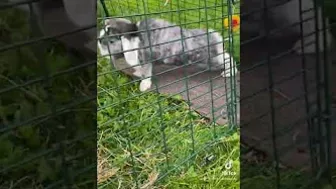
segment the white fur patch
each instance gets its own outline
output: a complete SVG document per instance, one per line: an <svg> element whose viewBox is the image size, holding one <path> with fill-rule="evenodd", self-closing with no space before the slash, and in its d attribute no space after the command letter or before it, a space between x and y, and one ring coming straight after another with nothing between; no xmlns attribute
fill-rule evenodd
<svg viewBox="0 0 336 189"><path fill-rule="evenodd" d="M123 18L119 18L115 19L118 20L118 21L127 23L131 24L132 22L130 20Z"/></svg>
<svg viewBox="0 0 336 189"><path fill-rule="evenodd" d="M99 50L99 51L101 55L102 56L109 59L110 58L108 49L104 46L101 44L100 43L98 39L97 45ZM99 38L103 37L105 33L104 29L103 29L100 31Z"/></svg>
<svg viewBox="0 0 336 189"><path fill-rule="evenodd" d="M129 66L133 67L133 69L135 69L134 75L137 77L141 77L142 75L142 73L140 63L138 56L139 50L138 51L140 41L139 37L136 37L132 38L129 40L123 36L121 38L123 50L129 52L124 52L125 59ZM133 49L137 49L136 50L130 51L128 51Z"/></svg>
<svg viewBox="0 0 336 189"><path fill-rule="evenodd" d="M227 61L223 59L223 56L228 56L226 55L225 55L223 45L224 45L223 42L224 42L222 37L218 32L214 32L214 30L212 29L207 30L214 33L211 33L212 36L216 38L216 42L220 42L216 45L217 51L217 53L221 55L217 56L217 62L219 63L225 61L223 62Z"/></svg>
<svg viewBox="0 0 336 189"><path fill-rule="evenodd" d="M238 71L236 67L232 56L229 55L231 54L225 53L221 55L218 57L224 58L224 60L225 70L221 73L222 77L231 77L234 75L232 74L237 74Z"/></svg>
<svg viewBox="0 0 336 189"><path fill-rule="evenodd" d="M237 69L234 61L232 56L229 53L225 52L224 51L223 37L217 32L215 32L216 31L212 29L208 29L208 32L212 32L214 33L211 33L216 39L217 42L223 42L216 45L217 51L220 55L219 55L215 57L214 58L219 65L224 65L225 70L220 74L224 77L231 77L234 75L232 74L237 74L238 70Z"/></svg>
<svg viewBox="0 0 336 189"><path fill-rule="evenodd" d="M151 78L147 78L145 79L140 82L140 91L142 92L146 91L151 88L151 83L152 85Z"/></svg>

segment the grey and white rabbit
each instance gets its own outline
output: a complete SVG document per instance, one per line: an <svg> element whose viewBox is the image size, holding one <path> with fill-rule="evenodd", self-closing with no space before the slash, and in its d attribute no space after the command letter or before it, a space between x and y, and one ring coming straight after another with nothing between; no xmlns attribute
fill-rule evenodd
<svg viewBox="0 0 336 189"><path fill-rule="evenodd" d="M120 39L123 53L127 63L135 70L134 75L143 79L140 84L140 90L145 91L151 88L152 82L151 77L153 64L160 62L166 64L179 65L183 65L184 63L193 64L202 69L207 69L208 67L210 71L219 70L224 70L221 75L224 77L230 77L233 73L237 73L237 69L234 63L232 56L224 50L223 39L219 33L213 30L193 29L185 29L161 19L149 19L133 23L127 19L120 18L108 19L105 22L105 30L108 29L113 33L122 35ZM103 44L98 44L101 49ZM182 32L184 36L180 36Z"/></svg>

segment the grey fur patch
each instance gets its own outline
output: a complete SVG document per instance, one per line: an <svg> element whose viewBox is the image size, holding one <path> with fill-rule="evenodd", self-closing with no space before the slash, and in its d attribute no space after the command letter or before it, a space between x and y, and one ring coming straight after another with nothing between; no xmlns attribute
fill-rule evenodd
<svg viewBox="0 0 336 189"><path fill-rule="evenodd" d="M137 34L138 29L136 24L131 22L132 21L122 18L111 18L105 20L105 26L106 26L112 29L115 34L123 34L126 38L130 38L138 35Z"/></svg>
<svg viewBox="0 0 336 189"><path fill-rule="evenodd" d="M185 29L161 19L148 19L140 22L138 27L139 31L146 30L140 33L139 36L141 41L140 48L144 48L139 55L141 60L146 62L150 59L155 60L159 59L159 62L162 62L166 64L172 64L179 65L190 62L197 65L198 67L206 69L210 65L213 70L224 69L224 60L217 61L219 60L214 58L223 53L223 40L219 33L207 33L207 31L202 29ZM153 46L150 49L149 46Z"/></svg>

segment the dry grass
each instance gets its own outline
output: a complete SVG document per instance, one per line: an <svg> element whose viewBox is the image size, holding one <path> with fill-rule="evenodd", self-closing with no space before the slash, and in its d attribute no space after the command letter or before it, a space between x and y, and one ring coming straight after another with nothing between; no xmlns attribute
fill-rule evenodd
<svg viewBox="0 0 336 189"><path fill-rule="evenodd" d="M98 184L99 184L106 181L114 176L118 173L119 169L117 168L112 167L112 166L109 162L107 157L103 154L101 149L98 149L97 156L98 156L97 161L98 163L97 168Z"/></svg>

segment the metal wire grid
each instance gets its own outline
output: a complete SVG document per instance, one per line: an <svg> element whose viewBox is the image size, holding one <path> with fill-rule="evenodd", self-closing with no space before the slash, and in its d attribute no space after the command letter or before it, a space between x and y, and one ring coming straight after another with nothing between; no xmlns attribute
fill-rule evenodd
<svg viewBox="0 0 336 189"><path fill-rule="evenodd" d="M190 86L188 81L191 76L183 72L184 76L182 79L186 89L180 90L179 94L167 95L156 95L134 92L138 87L138 80L120 82L121 78L120 73L124 69L118 70L103 69L110 64L98 63L98 134L101 138L112 133L110 137L98 141L98 151L105 151L105 156L118 170L123 169L123 164L118 164L118 158L123 152L128 154L127 164L129 165L128 174L120 171L107 180L101 181L101 187L115 186L122 181L125 187L140 187L146 180L146 174L151 174L140 166L143 154L156 148L163 149L154 153L153 158L162 158L152 168L158 172L156 182L163 181L170 174L179 172L196 160L199 153L204 149L209 147L231 132L236 130L237 121L236 114L236 86L235 75L223 82L221 86L212 86L211 80L222 77L216 76L195 86ZM138 21L147 18L163 18L186 28L196 28L202 26L206 28L215 27L221 33L232 33L232 31L225 31L222 24L224 17L231 16L231 2L219 1L187 1L173 0L168 2L166 6L160 1L102 1L100 6L101 14L98 19L98 23L109 18L125 18L134 21ZM210 93L213 103L220 98L232 99L226 105L230 113L228 129L215 123L214 112L221 110L212 108L212 115L213 121L207 124L212 128L210 133L211 137L203 141L198 141L195 118L195 113L190 107L192 99L189 94L191 89L200 86L205 83L210 83L210 90L205 94L199 94L194 100ZM166 119L170 112L175 117L174 112L180 111L180 105L176 105L173 100L176 95L187 93L187 102L183 102L185 106L187 116ZM176 68L171 68L153 77L155 87L154 91L158 93L161 88L171 85L180 81L176 81L160 86L156 83L156 78L165 73L171 72L188 65L183 65ZM139 139L152 140L147 137L157 138L158 143L145 146L137 146ZM186 140L190 141L189 147L175 154L172 149L176 148ZM227 91L226 95L214 98L212 91L221 88ZM226 44L231 54L235 53L233 47L233 41L238 36L233 36L233 40ZM137 107L130 107L132 101L139 101L143 101L143 106ZM184 132L189 134L183 138L176 138L177 132ZM154 107L155 111L143 116L145 110ZM110 81L110 87L105 88L103 84L105 79ZM157 129L147 126L154 122ZM99 174L103 175L110 170L102 170ZM133 116L142 118L134 120L128 120ZM196 109L209 104L205 103L195 108ZM125 111L116 111L124 106ZM143 128L150 130L139 133ZM173 158L182 155L178 161ZM200 71L193 75L197 75L206 71ZM129 90L131 94L122 94ZM120 143L117 145L107 145L112 143ZM172 134L170 128L176 129ZM100 56L99 62L104 62ZM173 102L166 105L167 101ZM110 146L108 151L105 146ZM105 97L110 96L111 100ZM117 150L112 152L112 148ZM103 77L111 77L108 79Z"/></svg>
<svg viewBox="0 0 336 189"><path fill-rule="evenodd" d="M42 33L41 17L36 15L40 7L40 1L34 0L25 1L5 2L0 3L1 24L0 31L1 82L0 99L1 106L0 121L0 128L1 152L0 165L1 183L0 188L55 188L72 187L91 188L95 186L96 165L95 146L96 139L95 124L94 105L96 84L94 83L96 74L95 66L96 60L79 58L74 51L56 41L61 37L77 33L95 27L94 25L82 27L65 33L60 33L52 36ZM27 11L20 10L18 6L25 7Z"/></svg>
<svg viewBox="0 0 336 189"><path fill-rule="evenodd" d="M330 134L331 118L331 107L330 62L328 58L328 51L324 51L323 54L316 54L315 64L314 68L308 68L305 55L301 55L301 67L291 75L276 80L273 71L276 68L275 61L293 53L294 49L288 49L288 50L276 53L268 51L266 57L261 61L253 63L253 66L247 67L241 69L241 74L244 75L266 65L268 76L268 86L240 99L240 103L245 104L248 100L268 91L269 95L269 110L249 120L241 121L242 132L249 126L249 124L257 120L264 118L269 114L271 119L269 128L272 134L267 137L261 138L257 145L271 140L273 153L272 155L275 165L271 172L273 176L270 177L270 181L274 179L275 185L271 188L283 188L294 187L286 185L284 179L287 175L282 170L279 158L291 149L293 149L293 145L282 147L280 150L277 140L287 133L294 129L298 125L302 123L306 123L309 137L299 142L307 142L309 139L310 162L306 162L312 168L312 173L308 179L295 184L295 187L304 188L316 188L318 183L325 181L331 185L331 138ZM300 35L302 52L306 47L315 43L317 52L319 52L319 38L318 31L323 31L323 44L325 50L326 48L326 30L331 28L332 23L328 29L323 19L323 30L318 30L317 7L321 6L324 11L323 1L314 1L314 8L302 11L302 0L298 0L300 10L300 22L279 28L271 29L268 22L268 11L290 1L285 1L274 3L271 5L264 0L262 8L247 12L241 12L241 17L248 17L253 14L262 12L265 17L261 18L265 21L266 34L242 40L241 47L246 46L256 41L267 41L274 35L291 27L300 26L301 31ZM304 91L299 95L280 105L275 105L275 87L287 82L296 77L302 77L303 81ZM280 131L276 128L281 126L275 121L277 116L276 111L291 104L303 98L305 102L306 116L290 121L289 125L284 125L284 129ZM313 19L316 26L315 32L303 35L303 23ZM309 88L307 78L307 72L314 70L315 74L315 83ZM303 39L311 35L315 35L315 41L307 44L303 44ZM303 19L303 14L310 11L314 11L315 15L311 18ZM242 179L252 177L252 175L246 175L242 174ZM316 94L316 98L312 100L310 94ZM248 169L243 164L242 173ZM267 49L272 49L270 45ZM303 175L307 173L299 173ZM323 11L323 17L325 16Z"/></svg>

